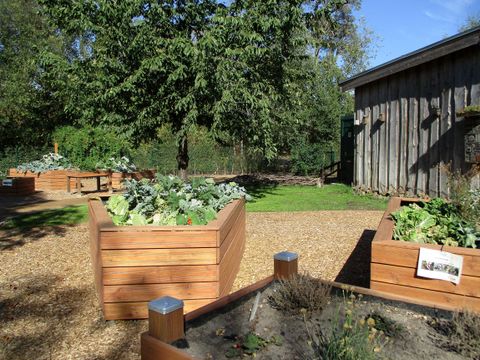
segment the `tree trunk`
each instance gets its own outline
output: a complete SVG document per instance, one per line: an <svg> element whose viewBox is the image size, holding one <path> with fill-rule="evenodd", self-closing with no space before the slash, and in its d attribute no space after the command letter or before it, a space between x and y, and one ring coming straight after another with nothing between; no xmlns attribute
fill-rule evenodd
<svg viewBox="0 0 480 360"><path fill-rule="evenodd" d="M185 133L183 134L182 134L178 142L178 151L176 159L180 177L184 180L187 180L187 175L188 177L187 170L189 161L188 150L188 145L187 134Z"/></svg>

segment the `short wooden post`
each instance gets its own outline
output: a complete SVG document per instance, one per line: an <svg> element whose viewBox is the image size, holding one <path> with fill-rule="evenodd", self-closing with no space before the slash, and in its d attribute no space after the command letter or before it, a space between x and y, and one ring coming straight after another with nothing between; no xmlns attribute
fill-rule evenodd
<svg viewBox="0 0 480 360"><path fill-rule="evenodd" d="M297 274L298 272L298 255L293 252L284 251L284 252L277 253L274 257L274 275L275 279L285 279Z"/></svg>
<svg viewBox="0 0 480 360"><path fill-rule="evenodd" d="M57 154L58 154L58 143L55 142L54 145L54 153Z"/></svg>
<svg viewBox="0 0 480 360"><path fill-rule="evenodd" d="M149 302L148 307L149 330L148 331L149 335L163 342L170 343L184 337L184 314L183 316L184 305L183 301L169 296L166 296Z"/></svg>

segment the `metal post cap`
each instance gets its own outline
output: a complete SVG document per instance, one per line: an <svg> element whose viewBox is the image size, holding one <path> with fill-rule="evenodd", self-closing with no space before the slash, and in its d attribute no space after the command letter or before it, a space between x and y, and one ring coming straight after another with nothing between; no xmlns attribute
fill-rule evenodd
<svg viewBox="0 0 480 360"><path fill-rule="evenodd" d="M149 302L148 309L159 313L164 315L170 313L183 307L184 303L183 301L169 296L165 296L160 298L159 298Z"/></svg>
<svg viewBox="0 0 480 360"><path fill-rule="evenodd" d="M281 252L274 255L274 259L280 261L290 262L297 259L298 258L298 254L293 252L283 251L285 252Z"/></svg>

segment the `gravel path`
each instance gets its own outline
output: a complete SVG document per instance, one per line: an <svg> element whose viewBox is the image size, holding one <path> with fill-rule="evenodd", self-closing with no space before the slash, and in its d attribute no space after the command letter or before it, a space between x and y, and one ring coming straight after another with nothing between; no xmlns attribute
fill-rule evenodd
<svg viewBox="0 0 480 360"><path fill-rule="evenodd" d="M54 227L33 230L27 233L4 232L0 234L0 304L0 359L139 359L139 334L147 328L147 321L103 321L94 291L93 278L89 256L87 224L70 227ZM312 275L332 280L338 277L351 253L359 248L365 250L369 246L357 247L358 239L366 234L365 229L375 229L379 223L382 213L377 211L324 211L320 212L280 213L248 213L247 218L247 244L239 275L234 285L234 290L271 274L273 270L273 254L284 249L300 253L300 270L306 270Z"/></svg>

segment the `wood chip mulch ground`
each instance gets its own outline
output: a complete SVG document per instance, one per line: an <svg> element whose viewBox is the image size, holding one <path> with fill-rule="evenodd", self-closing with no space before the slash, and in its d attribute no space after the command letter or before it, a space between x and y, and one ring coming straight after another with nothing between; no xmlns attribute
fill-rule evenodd
<svg viewBox="0 0 480 360"><path fill-rule="evenodd" d="M95 295L89 253L87 224L70 227L66 226L35 229L25 233L18 233L14 231L0 233L0 359L139 359L139 334L147 329L147 321L104 321ZM300 270L325 279L345 281L362 285L368 282L369 243L382 215L380 211L322 211L318 212L279 213L248 213L247 218L247 245L239 274L234 285L234 290L250 284L271 274L273 269L273 254L279 251L288 250L298 252Z"/></svg>

